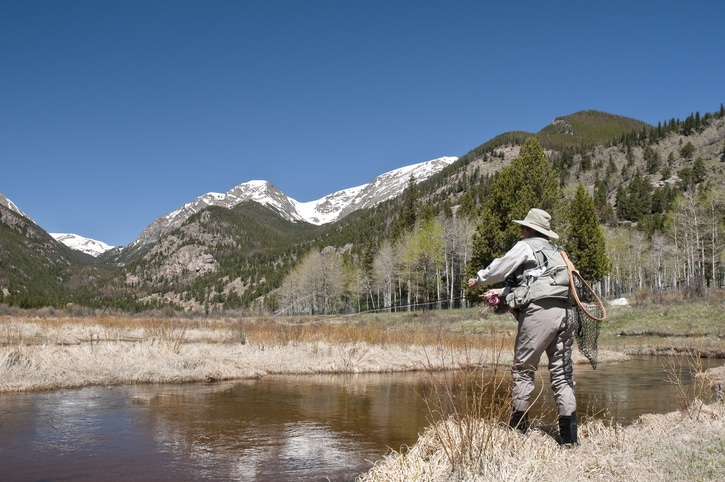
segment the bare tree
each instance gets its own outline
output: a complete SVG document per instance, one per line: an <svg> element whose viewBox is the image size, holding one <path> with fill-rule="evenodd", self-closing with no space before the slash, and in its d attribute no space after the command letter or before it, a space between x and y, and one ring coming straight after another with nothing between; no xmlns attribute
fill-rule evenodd
<svg viewBox="0 0 725 482"><path fill-rule="evenodd" d="M449 306L453 309L455 299L462 296L462 283L470 256L473 236L476 230L476 223L467 218L449 217L441 221L443 228L445 243L444 255L445 257L445 269L446 289L449 301Z"/></svg>
<svg viewBox="0 0 725 482"><path fill-rule="evenodd" d="M671 234L675 243L681 263L681 275L689 295L701 295L705 285L703 231L703 208L699 206L695 197L691 192L687 191L676 200L672 220L672 227Z"/></svg>
<svg viewBox="0 0 725 482"><path fill-rule="evenodd" d="M394 285L397 270L397 266L394 248L389 240L384 240L381 245L373 260L373 285L378 292L382 292L382 305L390 312L393 301Z"/></svg>
<svg viewBox="0 0 725 482"><path fill-rule="evenodd" d="M343 268L341 256L332 248L326 248L321 252L311 251L284 281L279 291L278 313L287 314L329 314L338 312L342 305L343 283Z"/></svg>

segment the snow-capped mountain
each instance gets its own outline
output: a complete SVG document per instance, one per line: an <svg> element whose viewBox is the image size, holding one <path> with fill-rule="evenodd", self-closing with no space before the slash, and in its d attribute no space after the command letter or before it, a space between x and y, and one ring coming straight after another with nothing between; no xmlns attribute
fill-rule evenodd
<svg viewBox="0 0 725 482"><path fill-rule="evenodd" d="M102 242L71 233L49 233L53 238L74 250L82 252L95 257L99 256L114 247Z"/></svg>
<svg viewBox="0 0 725 482"><path fill-rule="evenodd" d="M145 228L132 246L157 241L161 235L178 227L191 216L209 206L218 206L231 208L245 201L254 201L272 208L285 218L295 222L307 222L318 225L333 222L359 209L368 208L401 194L405 188L411 176L418 182L422 182L457 160L457 157L443 157L396 169L380 175L367 184L335 192L315 201L299 202L287 196L271 183L260 180L249 181L235 186L226 193L207 193L182 206L178 209L159 218Z"/></svg>

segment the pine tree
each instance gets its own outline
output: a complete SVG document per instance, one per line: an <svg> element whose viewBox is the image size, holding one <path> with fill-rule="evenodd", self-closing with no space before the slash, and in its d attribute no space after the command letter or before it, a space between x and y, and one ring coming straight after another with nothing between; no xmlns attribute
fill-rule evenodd
<svg viewBox="0 0 725 482"><path fill-rule="evenodd" d="M652 212L652 196L653 188L647 179L637 170L634 176L627 187L619 186L617 192L617 214L620 219L636 222Z"/></svg>
<svg viewBox="0 0 725 482"><path fill-rule="evenodd" d="M483 212L473 240L472 270L476 271L489 264L494 258L503 254L520 239L520 227L511 221L518 219L523 219L529 210L534 207L546 210L554 217L557 210L557 201L559 194L558 174L547 158L541 145L535 137L530 137L524 142L519 155L510 165L502 169L498 176L492 181L489 194L485 199Z"/></svg>
<svg viewBox="0 0 725 482"><path fill-rule="evenodd" d="M393 238L397 239L401 235L415 226L417 215L418 191L414 176L411 175L408 181L408 185L403 194L403 201L398 215L393 224Z"/></svg>
<svg viewBox="0 0 725 482"><path fill-rule="evenodd" d="M596 210L600 210L607 205L607 194L608 184L597 177L594 183L594 202Z"/></svg>
<svg viewBox="0 0 725 482"><path fill-rule="evenodd" d="M490 209L484 208L472 240L471 273L474 273L486 266L495 258L504 254L506 249L503 246L503 237L504 233L500 228L500 223L498 218Z"/></svg>
<svg viewBox="0 0 725 482"><path fill-rule="evenodd" d="M473 218L476 213L476 204L472 193L469 189L463 197L458 213L461 217L468 218Z"/></svg>
<svg viewBox="0 0 725 482"><path fill-rule="evenodd" d="M566 238L566 249L571 260L585 279L593 281L601 280L610 270L611 263L606 254L605 238L602 228L598 221L597 214L593 198L587 193L584 187L580 184L570 205L568 214L569 228Z"/></svg>
<svg viewBox="0 0 725 482"><path fill-rule="evenodd" d="M446 198L444 201L443 210L442 208L443 215L447 218L451 218L453 217L453 213L450 199Z"/></svg>
<svg viewBox="0 0 725 482"><path fill-rule="evenodd" d="M654 174L659 169L660 161L658 153L650 146L646 145L643 151L643 159L645 163L645 169L648 174Z"/></svg>
<svg viewBox="0 0 725 482"><path fill-rule="evenodd" d="M696 150L695 146L691 143L693 142L688 141L680 150L680 154L682 158L688 161L691 161L693 157Z"/></svg>
<svg viewBox="0 0 725 482"><path fill-rule="evenodd" d="M693 165L693 181L695 184L699 184L705 181L707 177L707 170L705 166L704 161L700 156L695 161Z"/></svg>

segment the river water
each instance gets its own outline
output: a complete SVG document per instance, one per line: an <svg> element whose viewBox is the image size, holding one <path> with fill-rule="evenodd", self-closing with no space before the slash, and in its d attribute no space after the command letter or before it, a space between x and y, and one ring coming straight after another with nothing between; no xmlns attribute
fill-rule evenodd
<svg viewBox="0 0 725 482"><path fill-rule="evenodd" d="M223 480L258 481L351 481L392 449L414 444L419 434L429 423L430 408L421 396L458 378L451 374L399 373L392 374L277 376L256 380L203 384L100 387L33 393L0 393L0 479L12 481ZM580 415L608 418L625 425L644 413L664 413L677 410L679 403L664 367L672 364L666 359L645 357L626 362L600 365L596 370L580 365L575 367L576 391ZM537 410L553 422L551 391L544 389ZM687 386L691 383L687 366L679 376ZM713 360L708 366L722 366L723 360ZM548 371L540 371L547 386Z"/></svg>

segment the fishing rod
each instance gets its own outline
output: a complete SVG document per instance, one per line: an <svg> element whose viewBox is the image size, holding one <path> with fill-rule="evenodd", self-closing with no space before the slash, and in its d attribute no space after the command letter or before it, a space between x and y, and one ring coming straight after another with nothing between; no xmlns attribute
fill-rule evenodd
<svg viewBox="0 0 725 482"><path fill-rule="evenodd" d="M355 314L363 314L384 311L399 311L403 308L420 307L427 306L444 303L445 302L453 302L458 301L464 299L468 299L468 297L464 295L451 298L443 298L435 300L429 301L419 302L415 302L404 304L399 304L386 306L378 308L374 308L354 313Z"/></svg>
<svg viewBox="0 0 725 482"><path fill-rule="evenodd" d="M407 308L420 308L433 305L445 303L453 303L462 300L468 300L473 301L473 298L469 295L463 295L450 298L442 298L434 300L413 302L409 303L401 304L387 305L382 307L374 308L343 314L336 314L331 318L341 318L365 314L380 312L396 312L401 311ZM274 313L275 316L281 316L287 310L279 310ZM478 295L477 298L482 298L482 295Z"/></svg>

